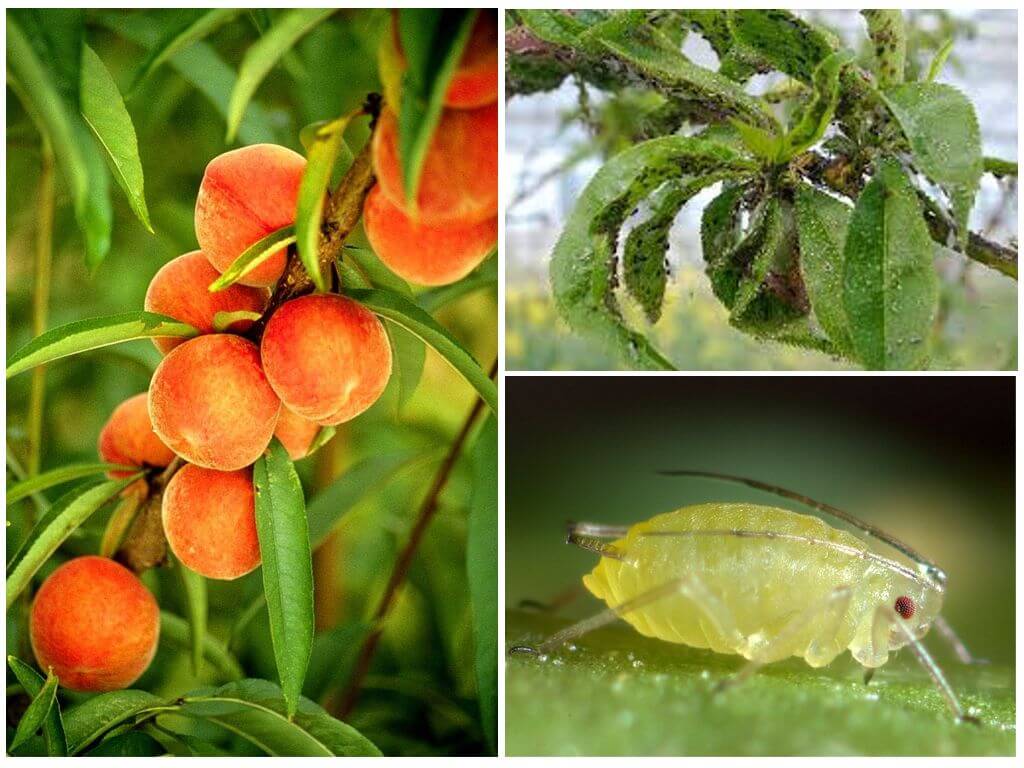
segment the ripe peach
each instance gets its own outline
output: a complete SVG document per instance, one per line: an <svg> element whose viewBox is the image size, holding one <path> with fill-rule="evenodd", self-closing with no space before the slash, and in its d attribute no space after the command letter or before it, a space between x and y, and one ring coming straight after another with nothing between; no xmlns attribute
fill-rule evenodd
<svg viewBox="0 0 1024 768"><path fill-rule="evenodd" d="M444 110L424 158L417 197L418 212L415 217L418 222L432 225L457 223L462 226L489 220L497 215L498 203L497 180L498 158L497 135L497 103L471 110ZM375 170L381 190L394 204L412 215L405 198L398 144L398 120L393 110L384 109L373 138L372 151Z"/></svg>
<svg viewBox="0 0 1024 768"><path fill-rule="evenodd" d="M268 383L261 366L258 347L250 341L230 334L211 334L188 340L170 352L155 370L149 390L149 411L156 434L184 460L203 467L228 471L240 469L253 463L264 451L272 438L280 408L280 401Z"/></svg>
<svg viewBox="0 0 1024 768"><path fill-rule="evenodd" d="M44 671L51 667L64 687L80 691L109 691L128 687L143 673L152 660L157 648L160 622L159 608L153 596L131 571L110 559L97 556L82 556L74 559L57 568L42 585L33 602L30 618L30 637L33 650L40 667Z"/></svg>
<svg viewBox="0 0 1024 768"><path fill-rule="evenodd" d="M280 441L294 462L306 456L320 429L319 425L296 414L286 407L282 406L276 429L274 434Z"/></svg>
<svg viewBox="0 0 1024 768"><path fill-rule="evenodd" d="M473 270L492 249L497 239L497 217L464 227L454 224L432 226L413 222L381 192L378 184L373 188L365 201L363 217L363 225L371 245L381 260L397 275L415 284L435 286L455 282Z"/></svg>
<svg viewBox="0 0 1024 768"><path fill-rule="evenodd" d="M285 405L301 417L323 424L336 424L352 419L367 409L379 398L388 381L392 362L389 341L381 321L370 311L351 299L336 295L315 294L286 302L270 318L262 339L261 354L268 381Z"/></svg>
<svg viewBox="0 0 1024 768"><path fill-rule="evenodd" d="M162 503L162 516L164 531L171 550L184 565L205 577L217 579L235 579L255 569L261 561L256 525L251 468L228 472L207 469L188 464L176 473L165 488Z"/></svg>
<svg viewBox="0 0 1024 768"><path fill-rule="evenodd" d="M201 251L193 251L169 261L155 274L147 289L144 307L148 311L162 314L193 326L203 333L214 333L214 317L219 312L248 311L262 313L269 298L268 290L236 284L217 292L210 292L207 287L220 276ZM180 338L158 337L152 340L159 350L165 354L185 340ZM253 325L250 320L242 320L232 325L230 330L244 333Z"/></svg>
<svg viewBox="0 0 1024 768"><path fill-rule="evenodd" d="M302 156L284 147L271 144L259 144L244 147L221 154L208 164L196 199L195 218L196 235L201 249L214 267L221 273L247 248L274 231L294 222L299 186L307 162ZM286 264L286 248L281 250L243 277L239 282L252 286L270 286L281 276Z"/></svg>
<svg viewBox="0 0 1024 768"><path fill-rule="evenodd" d="M459 109L470 109L496 102L498 97L498 68L497 45L498 26L497 11L484 9L479 12L457 68L449 84L444 101L446 106Z"/></svg>
<svg viewBox="0 0 1024 768"><path fill-rule="evenodd" d="M147 393L141 393L126 400L117 406L100 432L98 440L98 452L102 460L109 463L141 467L166 467L174 458L174 452L164 444L154 431L147 407ZM112 478L126 477L134 473L127 471L115 471L107 474Z"/></svg>

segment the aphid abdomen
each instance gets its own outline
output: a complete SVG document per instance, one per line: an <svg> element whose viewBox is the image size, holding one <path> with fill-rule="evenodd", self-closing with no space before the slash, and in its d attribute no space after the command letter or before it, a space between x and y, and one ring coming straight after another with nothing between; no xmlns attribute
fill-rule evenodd
<svg viewBox="0 0 1024 768"><path fill-rule="evenodd" d="M723 635L705 606L680 593L649 604L622 617L641 633L668 641L752 658L797 616L823 602L840 586L854 586L862 580L867 565L856 553L866 550L862 540L829 526L820 519L766 506L746 504L706 504L676 510L632 527L614 546L624 559L604 558L583 581L589 590L613 607L675 579L693 576L718 600L743 637ZM805 657L814 639L818 640L808 661L818 667L843 650L854 636L862 610L845 610L837 620L810 621L786 646L786 654ZM808 540L842 543L846 552ZM770 536L750 536L739 532L759 532Z"/></svg>

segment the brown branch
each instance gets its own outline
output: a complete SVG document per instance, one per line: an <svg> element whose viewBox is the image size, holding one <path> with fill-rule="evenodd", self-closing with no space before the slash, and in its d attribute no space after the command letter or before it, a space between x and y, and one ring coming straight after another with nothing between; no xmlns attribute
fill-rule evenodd
<svg viewBox="0 0 1024 768"><path fill-rule="evenodd" d="M406 579L419 545L430 523L437 511L439 498L447 483L473 425L484 405L483 399L477 397L467 417L452 443L444 460L436 473L420 508L408 541L398 557L380 602L374 614L373 628L361 647L352 675L336 709L337 716L343 720L349 715L357 701L383 631L384 623L397 596L398 590ZM490 371L491 379L496 375L498 363L496 359Z"/></svg>

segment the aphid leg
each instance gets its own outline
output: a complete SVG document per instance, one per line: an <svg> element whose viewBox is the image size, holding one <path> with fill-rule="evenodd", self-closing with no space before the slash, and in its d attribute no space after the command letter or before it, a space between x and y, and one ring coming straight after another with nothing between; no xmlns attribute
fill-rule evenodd
<svg viewBox="0 0 1024 768"><path fill-rule="evenodd" d="M892 609L885 606L880 606L875 612L884 611L890 614L889 623L893 624L904 636L908 644L920 663L930 675L933 681L942 694L951 712L957 720L980 725L980 720L972 715L965 714L954 692L940 669L922 644L914 635L909 627Z"/></svg>
<svg viewBox="0 0 1024 768"><path fill-rule="evenodd" d="M718 683L715 690L717 693L743 682L764 665L783 658L792 652L792 645L811 622L821 622L823 629L812 641L812 645L817 647L822 658L826 653L825 648L833 639L848 608L852 593L851 587L843 586L836 589L823 600L807 609L795 617L774 637L758 648L753 650L751 659L735 675Z"/></svg>
<svg viewBox="0 0 1024 768"><path fill-rule="evenodd" d="M518 604L519 609L532 609L540 612L553 613L573 602L585 592L580 583L575 583L558 593L547 602L530 599L521 600Z"/></svg>
<svg viewBox="0 0 1024 768"><path fill-rule="evenodd" d="M940 615L935 617L934 624L935 627L943 638L951 646L961 663L971 665L989 664L989 660L976 657L972 654L948 622Z"/></svg>
<svg viewBox="0 0 1024 768"><path fill-rule="evenodd" d="M873 667L866 667L863 680L865 686L870 683L877 669Z"/></svg>
<svg viewBox="0 0 1024 768"><path fill-rule="evenodd" d="M669 581L617 606L608 608L595 615L567 627L536 646L516 646L510 649L510 653L525 653L540 654L549 653L568 642L606 625L645 606L674 595L681 595L692 601L695 605L723 636L729 637L733 643L741 643L742 639L731 613L725 605L707 589L697 577L691 575Z"/></svg>

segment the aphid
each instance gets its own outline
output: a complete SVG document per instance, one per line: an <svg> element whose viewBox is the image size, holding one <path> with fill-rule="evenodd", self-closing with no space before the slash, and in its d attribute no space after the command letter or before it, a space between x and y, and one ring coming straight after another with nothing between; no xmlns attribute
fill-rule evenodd
<svg viewBox="0 0 1024 768"><path fill-rule="evenodd" d="M763 665L795 655L813 667L825 666L847 649L866 670L865 683L892 652L908 645L936 684L957 719L978 722L964 713L954 692L921 641L934 624L965 664L975 661L940 614L947 578L940 568L897 539L839 509L788 490L746 478L700 471L667 471L660 474L710 478L740 483L799 502L854 528L861 536L831 526L820 518L778 508L747 503L709 503L685 507L627 527L585 523L570 524L567 542L600 554L601 560L582 580L586 588L610 607L561 631L536 646L516 646L510 652L546 653L620 617L645 636L747 658L748 664L718 688L742 682ZM911 565L875 551L881 543Z"/></svg>

